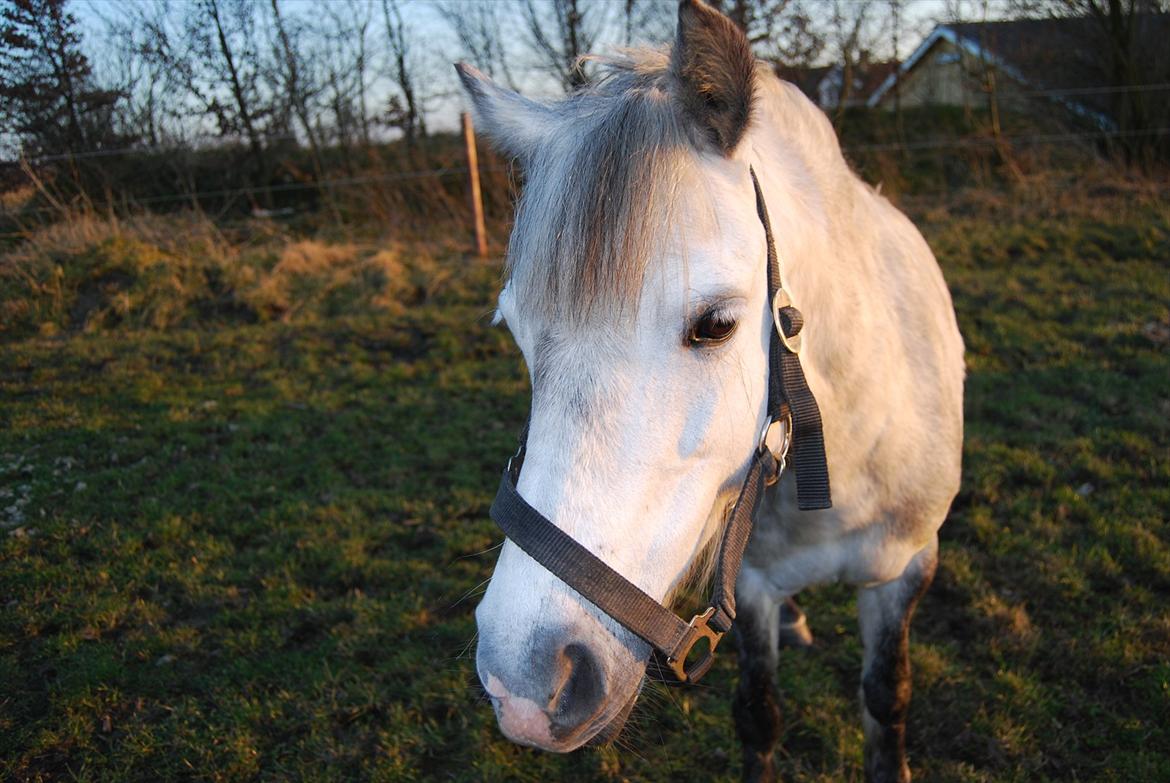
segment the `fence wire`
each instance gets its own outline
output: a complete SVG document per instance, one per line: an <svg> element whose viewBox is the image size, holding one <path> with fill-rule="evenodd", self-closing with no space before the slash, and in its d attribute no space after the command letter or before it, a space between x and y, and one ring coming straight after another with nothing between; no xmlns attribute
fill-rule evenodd
<svg viewBox="0 0 1170 783"><path fill-rule="evenodd" d="M202 191L194 191L126 199L127 205L141 206L186 201L197 202L207 199L230 199L250 195L307 191L324 191L362 186L431 178L440 179L454 175L466 175L470 171L466 165L381 174L356 176L311 181L249 186ZM1003 143L1015 146L1055 144L1066 142L1123 138L1153 137L1170 133L1170 126L1146 129L1010 135L957 138L945 137L915 141L842 145L842 152L849 154L872 152L982 149L991 148ZM0 215L14 215L58 212L53 206L13 211L4 210ZM510 166L479 166L479 172L498 172L510 170ZM9 232L0 236L24 236L22 232Z"/></svg>

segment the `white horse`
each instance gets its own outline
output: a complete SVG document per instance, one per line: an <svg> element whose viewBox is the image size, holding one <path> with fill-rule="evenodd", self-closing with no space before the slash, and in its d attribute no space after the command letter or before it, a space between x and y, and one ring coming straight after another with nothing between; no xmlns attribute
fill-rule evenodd
<svg viewBox="0 0 1170 783"><path fill-rule="evenodd" d="M693 570L726 518L764 425L770 313L766 295L766 248L749 172L754 167L771 214L785 285L805 319L801 360L822 412L834 506L824 511L798 511L791 472L767 492L739 577L737 630L742 672L735 705L747 779L769 780L780 723L774 675L779 645L811 640L793 596L806 587L840 580L857 586L865 655L861 688L867 780L909 780L903 741L910 692L908 629L911 613L935 571L938 532L959 486L962 431L963 347L944 280L928 246L908 219L849 171L827 118L798 91L753 59L745 36L724 17L696 0L682 0L676 44L671 51L639 51L601 61L601 82L557 103L537 103L501 88L467 65L457 66L485 134L522 164L525 174L498 310L530 367L533 401L519 492L528 503L650 596L665 602ZM641 688L650 647L509 542L505 543L477 615L477 668L504 734L516 742L562 752L617 734Z"/></svg>

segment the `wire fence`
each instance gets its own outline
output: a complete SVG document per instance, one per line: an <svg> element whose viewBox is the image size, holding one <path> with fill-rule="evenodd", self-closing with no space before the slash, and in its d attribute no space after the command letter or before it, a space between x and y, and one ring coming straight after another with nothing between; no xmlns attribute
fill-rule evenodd
<svg viewBox="0 0 1170 783"><path fill-rule="evenodd" d="M1165 134L1170 134L1170 126L1156 128L1109 131L1052 133L991 136L942 139L929 139L917 141L897 142L842 146L845 152L891 151L895 150L964 149L979 147L991 147L1004 142L1014 145L1023 146L1039 144L1052 144L1069 141L1121 138L1155 137Z"/></svg>
<svg viewBox="0 0 1170 783"><path fill-rule="evenodd" d="M171 194L135 199L135 203L142 204L164 203L176 201L227 198L265 193L292 192L306 190L328 190L363 185L406 181L429 178L441 178L456 174L465 175L469 173L468 166L455 166L434 169L400 172L392 174L360 176L330 179L311 182L283 183L266 186L255 186L178 194ZM505 171L509 167L503 166L480 167L480 171Z"/></svg>
<svg viewBox="0 0 1170 783"><path fill-rule="evenodd" d="M149 196L124 198L127 206L146 206L185 202L196 205L209 200L228 200L257 195L309 191L326 192L371 185L387 184L432 178L438 180L456 176L467 176L470 170L465 164L434 168L332 178L310 181L282 183L168 193ZM842 152L854 156L875 152L990 149L1002 144L1018 147L1170 135L1170 126L1143 129L1083 131L968 137L949 136L898 142L879 142L842 145ZM89 156L187 151L191 148L129 148L122 150L96 151ZM12 211L0 209L0 214L22 215L54 213L61 210L48 205ZM480 165L479 172L505 172L512 168L507 165ZM56 160L83 159L84 155L71 156L65 153L37 160ZM2 232L0 237L24 237L27 232ZM1169 83L1150 87L1170 88Z"/></svg>
<svg viewBox="0 0 1170 783"><path fill-rule="evenodd" d="M183 202L197 203L201 201L216 199L231 199L253 195L305 191L323 191L375 184L385 184L430 178L440 179L456 175L467 175L470 169L465 165L378 175L346 177L307 182L282 183L167 194L153 196L126 198L129 204L143 206ZM19 214L46 214L60 211L52 206L19 209ZM479 172L501 172L510 170L508 166L479 166ZM13 236L10 232L1 236Z"/></svg>
<svg viewBox="0 0 1170 783"><path fill-rule="evenodd" d="M1026 96L1055 96L1094 95L1130 93L1139 93L1155 91L1165 91L1170 90L1170 82L1123 86L1108 86L1076 88L1031 90L1020 93Z"/></svg>

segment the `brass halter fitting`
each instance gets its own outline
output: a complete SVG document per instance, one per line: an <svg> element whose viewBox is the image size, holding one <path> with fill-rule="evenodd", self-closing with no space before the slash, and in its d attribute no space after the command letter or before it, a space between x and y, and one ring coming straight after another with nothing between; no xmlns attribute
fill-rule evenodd
<svg viewBox="0 0 1170 783"><path fill-rule="evenodd" d="M679 683L694 682L702 678L713 665L716 647L725 634L710 627L709 622L717 609L712 605L702 613L694 616L689 624L692 633L682 647L672 656L666 659L667 664ZM697 643L703 639L707 639L708 647L707 652L688 669L686 660Z"/></svg>

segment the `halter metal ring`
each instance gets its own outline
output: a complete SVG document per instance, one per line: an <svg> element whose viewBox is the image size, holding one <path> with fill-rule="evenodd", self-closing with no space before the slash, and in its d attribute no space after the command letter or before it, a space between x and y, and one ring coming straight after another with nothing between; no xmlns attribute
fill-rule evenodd
<svg viewBox="0 0 1170 783"><path fill-rule="evenodd" d="M786 465L786 458L792 441L792 422L791 415L789 411L784 417L778 420L768 418L761 432L759 446L759 451L769 450L775 462L774 472L765 477L765 484L770 487L777 482L785 469Z"/></svg>
<svg viewBox="0 0 1170 783"><path fill-rule="evenodd" d="M774 420L770 417L767 418L761 432L758 447L760 449L768 448L779 462L783 462L789 450L792 433L792 420L790 412L779 420Z"/></svg>
<svg viewBox="0 0 1170 783"><path fill-rule="evenodd" d="M772 316L775 329L782 344L793 354L799 354L802 346L802 337L800 331L791 337L787 336L780 320L780 312L783 308L792 306L791 298L785 289L781 287L776 290L772 302Z"/></svg>
<svg viewBox="0 0 1170 783"><path fill-rule="evenodd" d="M716 648L724 634L710 627L708 623L716 611L715 606L710 606L702 613L694 616L688 625L694 631L685 646L666 660L669 668L680 683L694 682L703 677L713 664ZM688 656L698 642L704 638L708 640L709 647L704 656L688 669L686 665Z"/></svg>

